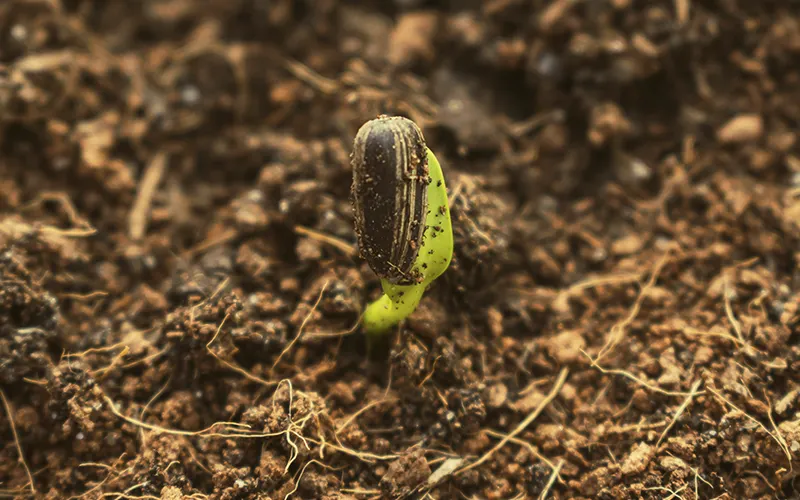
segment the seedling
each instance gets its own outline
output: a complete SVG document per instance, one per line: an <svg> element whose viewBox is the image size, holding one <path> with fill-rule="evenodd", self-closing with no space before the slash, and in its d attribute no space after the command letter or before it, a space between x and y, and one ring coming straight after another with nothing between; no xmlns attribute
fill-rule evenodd
<svg viewBox="0 0 800 500"><path fill-rule="evenodd" d="M453 238L445 180L439 163L432 151L428 149L421 131L414 122L406 118L382 116L364 124L356 135L352 157L353 175L352 198L355 215L355 225L361 255L380 279L384 295L367 307L362 318L362 323L367 333L373 335L385 333L410 315L417 307L427 287L445 271L451 262L453 250Z"/></svg>

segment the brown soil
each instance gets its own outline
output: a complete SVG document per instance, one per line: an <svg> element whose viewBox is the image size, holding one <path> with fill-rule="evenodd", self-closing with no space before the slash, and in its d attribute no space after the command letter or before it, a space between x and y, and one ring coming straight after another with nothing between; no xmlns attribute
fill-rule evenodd
<svg viewBox="0 0 800 500"><path fill-rule="evenodd" d="M525 0L316 0L4 0L0 7L0 495L10 497L117 499L523 499L800 498L800 3L794 0ZM356 323L365 303L378 295L379 281L357 254L349 196L351 141L360 124L382 112L416 119L444 167L451 196L457 250L452 266L430 289L416 313L385 344L368 347Z"/></svg>

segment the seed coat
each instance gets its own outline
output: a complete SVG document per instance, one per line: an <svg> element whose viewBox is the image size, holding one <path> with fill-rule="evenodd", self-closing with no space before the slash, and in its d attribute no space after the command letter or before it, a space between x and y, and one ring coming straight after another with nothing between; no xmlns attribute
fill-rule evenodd
<svg viewBox="0 0 800 500"><path fill-rule="evenodd" d="M427 187L430 181L426 143L420 130L414 122L404 117L381 116L364 124L356 135L351 159L353 171L352 196L356 231L361 255L379 277L393 284L411 284L421 282L420 271L413 266L422 245L427 209Z"/></svg>

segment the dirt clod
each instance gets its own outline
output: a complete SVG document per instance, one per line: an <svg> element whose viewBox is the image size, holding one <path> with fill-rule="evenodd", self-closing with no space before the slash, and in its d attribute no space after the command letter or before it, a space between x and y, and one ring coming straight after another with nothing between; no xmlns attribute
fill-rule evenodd
<svg viewBox="0 0 800 500"><path fill-rule="evenodd" d="M399 458L390 464L388 470L381 479L380 486L382 493L388 498L400 498L408 495L418 487L424 484L431 474L431 470L421 450L415 450Z"/></svg>
<svg viewBox="0 0 800 500"><path fill-rule="evenodd" d="M623 475L628 475L639 474L644 472L652 459L654 452L654 450L652 446L645 443L638 443L631 451L622 465L620 470Z"/></svg>
<svg viewBox="0 0 800 500"><path fill-rule="evenodd" d="M726 122L717 132L717 136L720 141L724 143L740 143L752 141L761 137L764 131L763 119L758 115L748 114L744 114L735 117Z"/></svg>

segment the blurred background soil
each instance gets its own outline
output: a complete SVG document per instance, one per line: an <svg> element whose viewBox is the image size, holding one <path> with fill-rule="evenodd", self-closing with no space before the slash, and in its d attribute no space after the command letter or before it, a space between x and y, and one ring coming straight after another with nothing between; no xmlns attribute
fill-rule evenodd
<svg viewBox="0 0 800 500"><path fill-rule="evenodd" d="M269 0L4 0L0 5L0 390L0 494L5 497L115 499L524 499L751 499L800 498L800 2L793 0ZM377 279L357 254L349 196L351 140L360 125L382 112L416 119L446 170L456 241L455 261L400 330L371 354L356 323L364 305L380 293Z"/></svg>

